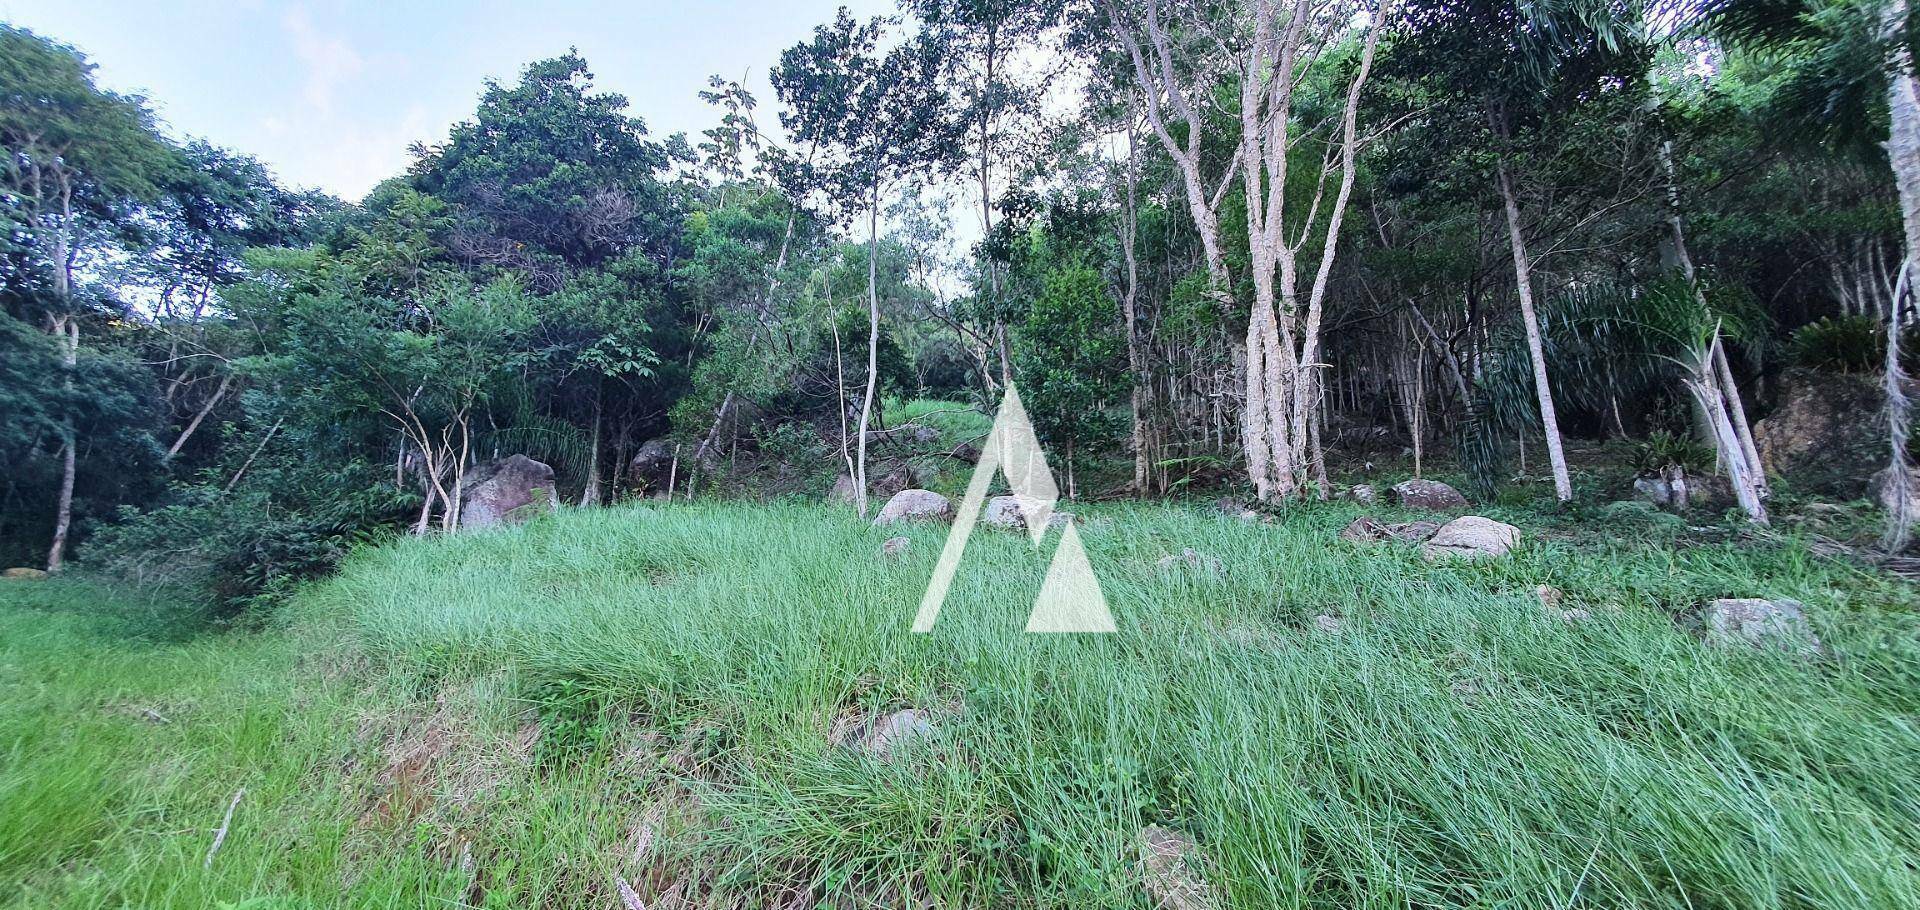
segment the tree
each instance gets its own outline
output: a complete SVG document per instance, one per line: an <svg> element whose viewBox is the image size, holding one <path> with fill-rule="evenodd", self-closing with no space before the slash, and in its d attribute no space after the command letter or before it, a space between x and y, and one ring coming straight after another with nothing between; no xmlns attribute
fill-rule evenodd
<svg viewBox="0 0 1920 910"><path fill-rule="evenodd" d="M677 202L656 177L670 164L668 150L648 140L644 121L626 114L627 99L613 93L595 93L586 61L573 52L527 66L516 86L489 82L473 120L455 125L444 145L418 149L412 180L419 189L454 205L458 218L445 241L462 262L520 272L534 292L557 290L571 273L615 259L637 245L663 263L670 251L678 215Z"/></svg>
<svg viewBox="0 0 1920 910"><path fill-rule="evenodd" d="M1882 498L1889 505L1890 519L1885 541L1890 549L1905 548L1912 518L1909 400L1900 366L1899 341L1920 262L1920 71L1916 71L1914 13L1909 0L1705 0L1684 6L1707 33L1740 48L1785 64L1790 73L1775 97L1776 120L1796 133L1857 145L1876 133L1884 110L1884 151L1898 196L1905 242L1888 316L1889 351L1884 379L1891 454Z"/></svg>
<svg viewBox="0 0 1920 910"><path fill-rule="evenodd" d="M971 158L967 165L978 188L982 235L993 239L996 230L994 173L1009 146L1020 141L1024 130L1034 127L1045 88L1043 76L1022 71L1022 59L1059 20L1062 12L1060 0L904 0L903 5L922 21L925 39L935 44L944 63L943 81L954 88L947 94L955 108L950 115L955 125L965 131ZM992 255L983 255L979 262L987 283L987 308L994 318L992 330L1005 379L1008 366L1003 308L1001 265Z"/></svg>
<svg viewBox="0 0 1920 910"><path fill-rule="evenodd" d="M1407 5L1413 33L1407 44L1394 48L1404 72L1427 78L1438 88L1438 102L1429 117L1439 125L1428 133L1456 149L1492 148L1489 178L1500 204L1532 372L1538 411L1558 499L1571 500L1573 492L1549 373L1537 298L1536 256L1530 247L1516 167L1522 150L1532 148L1557 118L1621 81L1632 82L1644 76L1643 49L1632 40L1638 25L1634 7L1616 0L1558 0L1543 4L1512 0L1414 0Z"/></svg>
<svg viewBox="0 0 1920 910"><path fill-rule="evenodd" d="M0 196L4 196L7 245L23 254L14 261L49 277L49 293L28 298L37 312L15 312L11 315L40 320L48 333L64 342L63 366L71 373L80 359L81 321L88 306L75 292L75 275L86 245L105 238L86 229L87 221L114 222L131 203L154 196L158 181L175 166L174 151L157 136L142 99L103 91L93 83L93 66L78 52L21 29L0 24L0 143L5 160L0 169ZM52 540L47 555L48 572L58 572L63 565L71 526L79 440L70 421L61 432L60 456L62 464Z"/></svg>
<svg viewBox="0 0 1920 910"><path fill-rule="evenodd" d="M1382 32L1396 19L1396 1L1357 6L1326 0L1255 0L1250 4L1146 0L1138 13L1112 0L1102 0L1108 21L1123 39L1148 120L1164 151L1176 161L1205 254L1211 294L1226 302L1234 292L1221 239L1220 212L1236 176L1242 191L1252 295L1246 331L1242 430L1248 473L1261 500L1302 495L1312 476L1325 496L1325 465L1312 438L1320 395L1317 375L1324 304L1355 173L1360 100ZM1346 44L1355 16L1364 16L1359 53L1347 73L1341 105L1310 121L1307 106L1295 102L1321 63L1335 63L1336 50ZM1206 132L1224 121L1235 150L1217 179L1203 175ZM1302 253L1317 240L1319 256L1304 293L1300 285ZM1302 142L1321 152L1318 168L1295 166ZM1225 99L1211 117L1202 104L1207 98ZM1337 175L1331 199L1326 198L1330 175ZM1301 170L1309 171L1306 181L1293 182Z"/></svg>
<svg viewBox="0 0 1920 910"><path fill-rule="evenodd" d="M1110 409L1120 390L1125 351L1123 342L1116 332L1106 282L1097 270L1080 261L1070 260L1049 270L1042 291L1034 300L1016 334L1019 383L1037 432L1050 447L1064 452L1069 499L1076 497L1075 467L1076 455L1111 437L1118 425Z"/></svg>
<svg viewBox="0 0 1920 910"><path fill-rule="evenodd" d="M880 18L861 25L842 7L833 23L817 27L812 41L787 49L772 76L774 88L788 108L781 120L798 141L821 149L832 159L809 171L809 189L824 191L831 204L843 210L864 211L867 221L868 273L866 282L869 314L866 380L855 436L854 477L856 510L864 517L868 509L866 469L867 434L875 404L881 331L878 288L879 224L883 195L896 181L913 172L938 167L954 155L951 126L942 119L943 96L937 82L940 61L934 44L914 37L883 51L879 48L889 21Z"/></svg>

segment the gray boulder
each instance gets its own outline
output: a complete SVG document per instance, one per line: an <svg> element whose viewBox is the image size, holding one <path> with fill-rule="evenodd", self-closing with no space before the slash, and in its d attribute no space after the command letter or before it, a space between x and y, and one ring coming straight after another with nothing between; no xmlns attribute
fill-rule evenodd
<svg viewBox="0 0 1920 910"><path fill-rule="evenodd" d="M883 762L890 762L906 752L930 739L936 731L930 715L924 711L909 708L865 720L853 718L839 725L831 737L840 746L861 751Z"/></svg>
<svg viewBox="0 0 1920 910"><path fill-rule="evenodd" d="M1442 482L1422 479L1411 479L1395 485L1392 489L1394 500L1400 505L1407 508L1440 511L1466 507L1468 503L1464 496L1451 486Z"/></svg>
<svg viewBox="0 0 1920 910"><path fill-rule="evenodd" d="M41 569L22 567L4 569L0 574L0 578L11 580L39 580L47 577L48 573Z"/></svg>
<svg viewBox="0 0 1920 910"><path fill-rule="evenodd" d="M1362 516L1347 526L1339 535L1342 540L1356 543L1395 540L1406 542L1419 542L1431 537L1440 527L1439 523L1427 521L1416 521L1397 523L1386 523L1367 516Z"/></svg>
<svg viewBox="0 0 1920 910"><path fill-rule="evenodd" d="M888 525L910 521L950 521L954 514L954 508L950 500L939 494L923 489L907 489L894 494L885 504L874 521L875 525Z"/></svg>
<svg viewBox="0 0 1920 910"><path fill-rule="evenodd" d="M1788 599L1731 598L1714 600L1703 613L1704 638L1709 644L1720 646L1743 646L1812 656L1821 652L1822 644L1809 625L1803 603Z"/></svg>
<svg viewBox="0 0 1920 910"><path fill-rule="evenodd" d="M552 511L558 507L553 468L517 453L505 459L489 462L470 468L461 480L460 526L465 529L481 529L522 522L534 516Z"/></svg>
<svg viewBox="0 0 1920 910"><path fill-rule="evenodd" d="M880 552L881 556L885 558L897 558L903 555L910 549L911 541L908 537L892 537L883 543Z"/></svg>
<svg viewBox="0 0 1920 910"><path fill-rule="evenodd" d="M1026 517L1018 497L1009 495L992 497L987 501L981 521L987 525L1008 530L1020 530L1026 528Z"/></svg>
<svg viewBox="0 0 1920 910"><path fill-rule="evenodd" d="M1422 548L1423 556L1430 561L1452 558L1475 560L1505 556L1520 542L1521 533L1517 527L1480 516L1462 516L1440 527Z"/></svg>
<svg viewBox="0 0 1920 910"><path fill-rule="evenodd" d="M1210 910L1218 905L1201 873L1205 861L1194 839L1183 832L1157 825L1151 825L1140 831L1140 856L1139 869L1143 888L1154 907L1166 910Z"/></svg>
<svg viewBox="0 0 1920 910"><path fill-rule="evenodd" d="M1885 465L1889 448L1886 421L1870 417L1884 412L1885 396L1879 378L1794 369L1780 377L1778 407L1752 427L1756 443L1766 471L1794 480L1796 491L1845 498L1875 495L1868 479Z"/></svg>
<svg viewBox="0 0 1920 910"><path fill-rule="evenodd" d="M1378 491L1373 485L1362 483L1350 487L1346 494L1347 498L1364 505L1370 505L1376 503L1379 497Z"/></svg>
<svg viewBox="0 0 1920 910"><path fill-rule="evenodd" d="M673 446L664 439L654 439L643 443L629 461L628 473L634 484L645 487L664 487L672 473L675 457Z"/></svg>
<svg viewBox="0 0 1920 910"><path fill-rule="evenodd" d="M1633 482L1633 495L1636 500L1667 511L1682 512L1694 507L1709 507L1733 503L1734 493L1730 480L1723 477L1681 473L1675 470L1659 476L1639 476Z"/></svg>
<svg viewBox="0 0 1920 910"><path fill-rule="evenodd" d="M1008 495L989 498L985 506L981 521L990 526L1007 530L1026 530L1028 526L1027 515L1018 497ZM1078 521L1072 513L1055 510L1049 513L1046 526L1050 531Z"/></svg>

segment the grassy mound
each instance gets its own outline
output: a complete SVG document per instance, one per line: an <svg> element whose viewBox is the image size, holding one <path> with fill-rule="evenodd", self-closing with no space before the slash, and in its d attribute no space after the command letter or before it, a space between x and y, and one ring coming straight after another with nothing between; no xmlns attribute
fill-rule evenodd
<svg viewBox="0 0 1920 910"><path fill-rule="evenodd" d="M622 906L623 891L652 906L1304 907L1908 907L1920 901L1920 626L1911 589L1789 546L1765 551L1675 541L1666 530L1579 536L1520 513L1503 516L1533 531L1521 552L1493 563L1428 565L1411 546L1338 542L1350 506L1302 507L1275 524L1246 524L1196 509L1140 506L1086 509L1083 536L1120 629L1108 637L1021 634L1051 550L1011 535L978 532L934 633L907 632L946 528L915 527L904 559L876 556L889 531L813 507L707 504L570 512L523 528L403 543L363 554L290 607L289 628L265 636L164 646L106 636L70 610L43 603L0 610L0 756L0 884L0 903L56 906ZM1704 646L1686 628L1691 611L1715 596L1780 596L1805 600L1829 653L1817 660ZM933 730L882 760L835 741L903 708L921 711ZM1146 831L1194 845L1181 863L1142 863ZM1592 618L1571 623L1538 603L1536 585L1555 585ZM214 862L204 857L234 790L248 788ZM1158 559L1190 547L1219 562L1161 568Z"/></svg>

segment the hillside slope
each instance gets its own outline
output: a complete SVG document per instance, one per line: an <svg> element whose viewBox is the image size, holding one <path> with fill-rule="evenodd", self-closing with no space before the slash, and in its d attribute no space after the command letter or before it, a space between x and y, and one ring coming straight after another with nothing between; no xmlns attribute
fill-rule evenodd
<svg viewBox="0 0 1920 910"><path fill-rule="evenodd" d="M1762 552L1719 543L1686 544L1653 527L1612 527L1612 539L1565 537L1529 515L1505 516L1533 532L1520 552L1492 564L1427 564L1411 546L1340 542L1352 505L1301 508L1275 524L1245 524L1194 508L1113 506L1089 510L1082 532L1120 629L1109 637L1020 634L1050 552L1011 535L978 532L934 634L907 631L946 529L915 526L905 558L876 555L888 532L808 505L697 504L571 512L506 531L402 542L358 555L338 576L299 594L273 632L168 645L129 639L101 623L97 593L65 584L0 591L0 800L0 906L623 906L623 887L640 906L1303 907L1903 907L1920 902L1920 632L1912 589L1791 547ZM1820 659L1706 646L1687 627L1693 609L1719 595L1802 599L1828 651ZM1537 585L1556 585L1589 618L1570 622L1538 603ZM228 835L209 863L213 833L240 788ZM1188 546L1217 561L1157 565Z"/></svg>

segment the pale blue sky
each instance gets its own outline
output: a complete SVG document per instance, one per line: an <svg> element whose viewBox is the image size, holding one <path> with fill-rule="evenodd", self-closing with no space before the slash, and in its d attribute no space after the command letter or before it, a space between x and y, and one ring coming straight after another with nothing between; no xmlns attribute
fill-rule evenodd
<svg viewBox="0 0 1920 910"><path fill-rule="evenodd" d="M731 0L727 2L511 2L503 0L457 4L331 0L195 0L147 3L92 0L0 0L0 19L76 46L98 64L98 78L109 89L146 93L174 135L199 137L262 158L283 181L353 199L406 165L408 143L443 139L449 125L470 115L487 76L511 81L526 62L579 47L603 88L623 93L657 138L679 130L695 136L718 118L696 95L710 74L749 78L763 128L775 130L777 105L765 77L781 50L807 37L815 24L829 20L842 0ZM843 0L860 16L891 11L891 0Z"/></svg>

